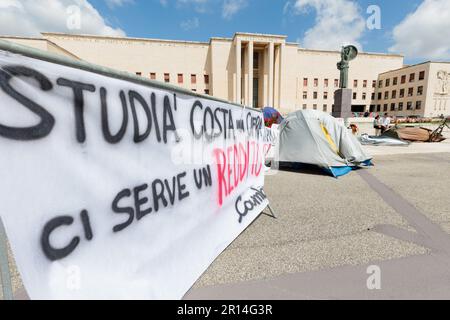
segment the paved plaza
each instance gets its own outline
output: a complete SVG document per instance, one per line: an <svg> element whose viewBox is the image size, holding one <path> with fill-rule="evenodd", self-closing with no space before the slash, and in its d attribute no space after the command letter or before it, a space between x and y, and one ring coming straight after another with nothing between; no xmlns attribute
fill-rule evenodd
<svg viewBox="0 0 450 320"><path fill-rule="evenodd" d="M375 167L357 171L336 180L318 172L281 171L276 175L267 177L266 189L273 207L278 212L278 220L265 215L258 219L219 257L185 297L189 299L422 299L450 299L450 143L445 142L440 144L414 144L408 147L366 147L374 156ZM381 290L369 290L366 283L369 276L366 269L372 265L380 266L381 275Z"/></svg>

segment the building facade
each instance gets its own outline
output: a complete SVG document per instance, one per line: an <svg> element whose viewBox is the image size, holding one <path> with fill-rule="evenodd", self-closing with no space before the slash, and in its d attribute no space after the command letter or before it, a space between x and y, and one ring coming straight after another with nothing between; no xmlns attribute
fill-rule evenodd
<svg viewBox="0 0 450 320"><path fill-rule="evenodd" d="M340 58L340 51L325 51L300 48L297 43L286 42L286 36L261 34L237 33L231 38L211 38L209 42L177 41L152 39L126 38L50 33L43 33L41 38L0 37L2 39L33 47L115 69L125 71L155 80L173 84L198 93L208 94L218 98L254 107L272 106L285 113L301 109L314 109L332 112L334 91L339 88L339 71L336 66ZM391 103L377 97L383 88L378 88L378 83L393 70L403 70L403 56L388 54L360 53L350 65L349 86L353 91L353 107L354 112L376 111L379 104L381 113L386 103Z"/></svg>
<svg viewBox="0 0 450 320"><path fill-rule="evenodd" d="M442 115L446 116L450 114L450 63L440 62L427 62L390 71L380 74L377 84L376 97L376 105L372 106L371 111L378 112L388 112L401 117L409 117L413 116L422 117L433 117Z"/></svg>

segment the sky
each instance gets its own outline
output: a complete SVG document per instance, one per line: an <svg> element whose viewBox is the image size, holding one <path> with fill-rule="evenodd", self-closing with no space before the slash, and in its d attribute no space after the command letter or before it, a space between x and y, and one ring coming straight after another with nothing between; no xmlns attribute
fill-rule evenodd
<svg viewBox="0 0 450 320"><path fill-rule="evenodd" d="M38 0L0 0L0 35L39 36L40 32L59 32L183 40L208 41L210 37L232 37L235 32L265 33L286 35L289 42L297 42L301 47L313 49L338 50L345 44L354 44L363 52L399 53L405 55L405 63L415 63L428 60L443 61L450 61L450 0L235 0Z"/></svg>

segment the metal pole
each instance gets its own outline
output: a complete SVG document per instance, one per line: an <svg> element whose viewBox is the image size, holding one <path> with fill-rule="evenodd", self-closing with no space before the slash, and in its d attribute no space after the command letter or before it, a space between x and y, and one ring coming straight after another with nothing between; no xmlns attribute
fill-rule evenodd
<svg viewBox="0 0 450 320"><path fill-rule="evenodd" d="M11 282L11 278L10 274L8 254L7 241L6 233L1 218L0 219L0 275L2 283L3 299L6 300L13 300L13 292Z"/></svg>

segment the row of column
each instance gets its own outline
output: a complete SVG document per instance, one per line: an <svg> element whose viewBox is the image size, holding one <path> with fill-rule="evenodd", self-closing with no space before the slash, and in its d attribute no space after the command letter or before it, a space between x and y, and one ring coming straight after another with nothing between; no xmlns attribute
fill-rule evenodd
<svg viewBox="0 0 450 320"><path fill-rule="evenodd" d="M253 106L253 67L254 63L253 59L254 45L253 41L248 42L245 50L246 66L244 77L242 77L242 42L240 39L236 39L235 49L236 63L235 96L235 102L249 106ZM275 47L274 42L269 42L264 49L264 69L262 78L264 81L263 88L264 105L278 107L279 101L279 92L281 57L281 45ZM242 88L242 79L244 79L244 88ZM242 98L242 91L244 95Z"/></svg>

